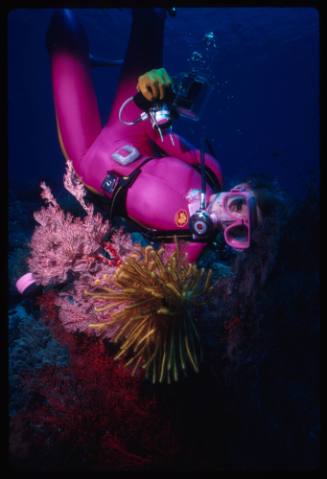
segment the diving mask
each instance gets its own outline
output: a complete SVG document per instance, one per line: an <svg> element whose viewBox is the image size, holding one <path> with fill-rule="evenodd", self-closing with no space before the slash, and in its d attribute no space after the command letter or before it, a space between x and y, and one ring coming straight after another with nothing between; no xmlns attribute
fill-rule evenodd
<svg viewBox="0 0 327 479"><path fill-rule="evenodd" d="M252 229L257 225L257 209L256 211L257 202L254 193L243 185L238 185L228 192L220 193L215 196L209 207L209 214L214 224L223 228L225 242L234 249L239 250L243 250L249 248L251 241L251 235Z"/></svg>

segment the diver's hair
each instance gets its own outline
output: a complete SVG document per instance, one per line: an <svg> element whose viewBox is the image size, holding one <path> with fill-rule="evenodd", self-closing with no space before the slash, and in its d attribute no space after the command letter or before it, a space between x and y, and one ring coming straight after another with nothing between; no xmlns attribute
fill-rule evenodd
<svg viewBox="0 0 327 479"><path fill-rule="evenodd" d="M217 307L219 317L230 318L237 316L241 318L237 342L231 349L230 343L226 345L226 371L239 368L256 361L254 351L261 336L261 324L263 316L260 306L264 289L275 267L280 247L280 241L290 213L289 202L277 181L261 176L252 176L238 183L247 183L255 193L262 216L262 220L253 231L250 248L234 257L230 265L233 274L225 281L220 283L218 295L225 298Z"/></svg>
<svg viewBox="0 0 327 479"><path fill-rule="evenodd" d="M286 199L285 192L280 187L277 180L262 176L253 176L245 180L244 183L247 183L255 193L260 210L263 218L272 217L278 217L282 221L282 216L286 215Z"/></svg>
<svg viewBox="0 0 327 479"><path fill-rule="evenodd" d="M255 278L256 278L252 287L256 289L254 285L264 284L273 266L276 255L278 250L280 237L289 215L289 205L284 192L280 187L277 181L264 176L257 175L246 179L243 183L248 184L255 194L258 206L261 212L262 220L254 229L251 242L251 246L247 252L236 259L233 266L238 273L238 278L240 282L242 275L246 278L243 285L246 291L246 295L251 295L251 281L247 281L256 270Z"/></svg>

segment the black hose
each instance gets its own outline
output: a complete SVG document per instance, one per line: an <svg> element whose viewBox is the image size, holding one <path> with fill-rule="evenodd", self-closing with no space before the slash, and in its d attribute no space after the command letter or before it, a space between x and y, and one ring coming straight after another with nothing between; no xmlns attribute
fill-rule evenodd
<svg viewBox="0 0 327 479"><path fill-rule="evenodd" d="M201 175L201 193L202 191L201 206L200 204L201 209L205 209L205 205L206 185L205 166L204 151L204 147L205 139L202 139L201 146L200 155Z"/></svg>

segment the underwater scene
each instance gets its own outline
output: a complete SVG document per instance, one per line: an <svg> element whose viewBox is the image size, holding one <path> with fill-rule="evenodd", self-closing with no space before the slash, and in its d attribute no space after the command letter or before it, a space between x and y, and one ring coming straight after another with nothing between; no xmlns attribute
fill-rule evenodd
<svg viewBox="0 0 327 479"><path fill-rule="evenodd" d="M9 240L8 263L9 463L14 471L130 471L317 470L320 462L320 162L320 51L319 10L307 7L217 7L57 9L14 9L7 16Z"/></svg>

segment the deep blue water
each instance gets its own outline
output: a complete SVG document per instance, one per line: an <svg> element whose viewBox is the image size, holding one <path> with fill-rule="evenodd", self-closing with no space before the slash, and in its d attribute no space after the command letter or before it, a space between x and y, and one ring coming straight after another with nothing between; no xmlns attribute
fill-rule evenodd
<svg viewBox="0 0 327 479"><path fill-rule="evenodd" d="M319 178L319 12L313 8L232 7L228 8L179 8L175 18L168 18L166 24L165 51L165 66L171 75L190 69L193 51L201 54L213 78L214 91L199 123L180 120L175 124L175 130L196 143L203 128L212 140L224 172L225 186L254 173L263 173L277 179L291 197L301 198L311 177ZM49 63L45 43L45 35L52 9L17 9L10 13L8 19L8 91L9 123L9 184L16 189L33 188L44 178L60 188L64 165L64 161L58 145L52 98ZM88 34L92 52L102 57L123 58L127 44L131 20L129 9L78 9L77 13ZM94 78L103 122L108 115L120 68L101 69L94 70ZM215 45L206 50L204 34L214 32Z"/></svg>

